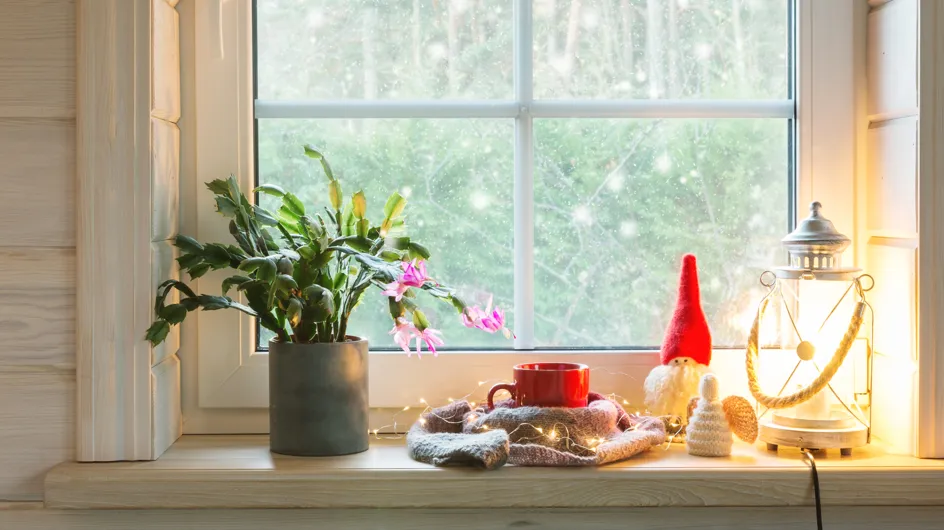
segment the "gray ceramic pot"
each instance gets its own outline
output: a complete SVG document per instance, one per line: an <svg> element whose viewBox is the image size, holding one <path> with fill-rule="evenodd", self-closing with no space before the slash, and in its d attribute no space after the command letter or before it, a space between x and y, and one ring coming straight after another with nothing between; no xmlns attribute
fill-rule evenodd
<svg viewBox="0 0 944 530"><path fill-rule="evenodd" d="M269 342L270 447L272 452L298 456L332 456L362 452L368 449L368 341L351 336L349 343L301 344Z"/></svg>

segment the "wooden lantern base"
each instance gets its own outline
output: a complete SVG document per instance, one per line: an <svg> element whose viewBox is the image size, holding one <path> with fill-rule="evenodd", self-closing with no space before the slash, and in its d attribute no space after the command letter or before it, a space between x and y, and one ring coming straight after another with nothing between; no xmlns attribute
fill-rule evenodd
<svg viewBox="0 0 944 530"><path fill-rule="evenodd" d="M773 420L766 422L762 422L759 426L758 438L767 444L768 450L776 451L780 445L812 450L840 449L842 456L850 456L853 448L865 446L869 443L869 429L857 423L850 425L844 422L831 426L827 424L834 420L822 420L823 425L811 426L796 422L783 421L794 425L783 425L776 420L784 420L775 416Z"/></svg>

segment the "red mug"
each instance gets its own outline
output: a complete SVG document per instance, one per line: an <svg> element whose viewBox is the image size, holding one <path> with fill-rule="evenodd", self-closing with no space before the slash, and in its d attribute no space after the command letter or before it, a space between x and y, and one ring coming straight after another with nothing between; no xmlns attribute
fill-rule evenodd
<svg viewBox="0 0 944 530"><path fill-rule="evenodd" d="M497 384L490 389L487 400L489 410L494 408L493 395L500 390L508 390L517 406L560 407L579 408L588 406L589 382L589 367L585 364L545 362L541 363L524 363L514 367L514 383Z"/></svg>

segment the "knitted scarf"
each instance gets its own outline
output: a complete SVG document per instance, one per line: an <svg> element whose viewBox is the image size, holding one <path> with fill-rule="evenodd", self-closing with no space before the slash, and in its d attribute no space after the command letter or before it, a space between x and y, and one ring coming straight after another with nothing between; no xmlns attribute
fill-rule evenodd
<svg viewBox="0 0 944 530"><path fill-rule="evenodd" d="M458 401L427 412L412 427L407 436L408 453L415 460L439 466L454 464L494 469L509 463L521 466L576 466L599 465L626 459L664 441L666 437L664 424L656 418L629 416L618 403L597 393L591 393L588 408L561 408L515 407L512 400L499 401L491 412L480 407L473 410L467 401Z"/></svg>

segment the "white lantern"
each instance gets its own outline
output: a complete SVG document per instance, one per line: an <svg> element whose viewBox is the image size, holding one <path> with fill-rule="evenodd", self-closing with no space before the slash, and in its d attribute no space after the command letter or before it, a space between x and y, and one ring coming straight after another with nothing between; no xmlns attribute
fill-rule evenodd
<svg viewBox="0 0 944 530"><path fill-rule="evenodd" d="M871 334L872 309L864 295L873 287L873 278L856 268L842 267L842 253L850 245L850 239L837 231L831 222L821 215L821 203L813 202L809 218L800 222L795 231L782 240L789 255L789 266L762 273L760 282L770 290L758 307L748 341L746 365L750 390L758 405L759 439L768 444L768 449L775 450L781 445L811 449L840 449L843 455L850 455L853 448L866 445L870 442L872 373ZM796 355L795 361L772 363L775 367L762 375L759 361L761 336L765 314L770 307L777 307L782 317L779 323L785 336L795 340L785 342ZM861 355L850 354L859 341L865 321L869 322L868 340ZM779 392L770 395L762 387L760 379L775 381Z"/></svg>

